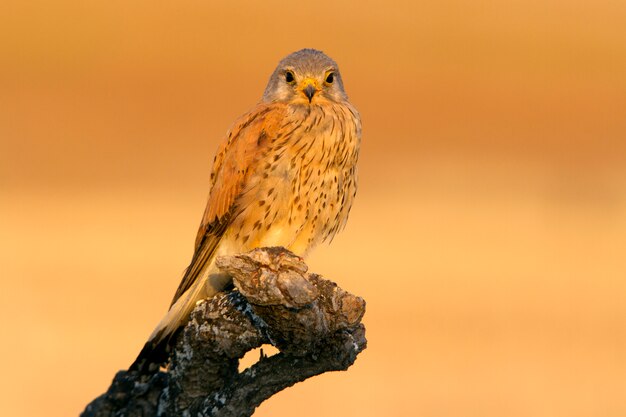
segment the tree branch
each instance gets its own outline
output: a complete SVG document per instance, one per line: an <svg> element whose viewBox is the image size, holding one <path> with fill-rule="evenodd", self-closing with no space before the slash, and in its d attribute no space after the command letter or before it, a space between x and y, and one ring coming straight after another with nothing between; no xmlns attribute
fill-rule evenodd
<svg viewBox="0 0 626 417"><path fill-rule="evenodd" d="M258 405L279 391L313 376L329 371L346 370L366 346L365 329L361 322L365 309L364 300L344 291L335 284L307 271L307 267L301 259L283 248L262 248L243 254L217 259L218 267L233 277L235 290L198 303L187 324L178 336L167 371L145 376L123 371L118 372L109 390L89 404L82 415L86 417L100 416L175 416L184 414L191 416L250 416ZM245 353L266 343L276 346L281 352L271 357L264 356L255 364L239 374L238 363Z"/></svg>

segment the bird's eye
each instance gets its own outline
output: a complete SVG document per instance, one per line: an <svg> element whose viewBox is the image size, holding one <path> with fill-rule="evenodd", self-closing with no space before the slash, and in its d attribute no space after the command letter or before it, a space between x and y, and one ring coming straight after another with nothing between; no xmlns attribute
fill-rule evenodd
<svg viewBox="0 0 626 417"><path fill-rule="evenodd" d="M335 73L331 72L326 76L325 82L328 84L332 84L334 80L334 74Z"/></svg>
<svg viewBox="0 0 626 417"><path fill-rule="evenodd" d="M285 76L285 81L288 83L293 83L295 80L294 73L291 71L286 71Z"/></svg>

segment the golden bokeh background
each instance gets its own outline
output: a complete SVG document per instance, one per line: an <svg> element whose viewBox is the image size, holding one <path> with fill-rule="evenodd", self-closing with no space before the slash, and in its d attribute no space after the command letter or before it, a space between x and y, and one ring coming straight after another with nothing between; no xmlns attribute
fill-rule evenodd
<svg viewBox="0 0 626 417"><path fill-rule="evenodd" d="M271 71L282 56L306 46L324 50L339 62L351 100L362 113L363 127L359 194L346 230L329 246L320 247L309 259L310 268L368 300L366 323L369 346L349 371L322 375L278 394L260 407L255 416L534 416L625 416L626 408L626 2L541 0L345 2L141 1L8 1L0 5L0 256L3 377L0 383L2 416L76 416L88 402L107 388L116 371L128 366L167 307L189 258L204 205L213 152L232 121L258 101Z"/></svg>

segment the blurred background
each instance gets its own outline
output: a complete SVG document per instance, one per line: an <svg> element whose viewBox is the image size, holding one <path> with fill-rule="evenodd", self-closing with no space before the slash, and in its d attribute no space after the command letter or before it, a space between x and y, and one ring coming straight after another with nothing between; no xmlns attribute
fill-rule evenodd
<svg viewBox="0 0 626 417"><path fill-rule="evenodd" d="M107 388L116 371L129 365L168 306L192 252L195 235L207 196L210 166L218 143L234 119L258 101L278 59L299 48L312 47L324 50L340 64L348 93L364 119L359 194L346 230L329 246L320 247L309 259L310 268L368 300L365 320L369 346L349 371L319 376L276 395L258 409L256 416L608 416L626 416L626 1L386 1L247 2L177 1L10 1L0 5L0 256L3 377L0 381L1 416L74 416Z"/></svg>

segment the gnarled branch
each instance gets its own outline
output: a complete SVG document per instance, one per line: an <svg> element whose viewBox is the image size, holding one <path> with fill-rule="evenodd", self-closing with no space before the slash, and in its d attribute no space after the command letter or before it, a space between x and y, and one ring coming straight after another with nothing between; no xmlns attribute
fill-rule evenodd
<svg viewBox="0 0 626 417"><path fill-rule="evenodd" d="M344 291L335 284L307 271L307 267L301 259L283 248L260 248L244 254L218 258L218 267L233 277L235 289L198 303L187 324L179 335L167 370L148 376L120 370L108 391L88 405L82 416L175 416L184 414L191 416L250 416L258 405L279 391L308 378L329 371L346 370L366 346L365 327L360 323L366 309L364 300ZM272 357L263 357L255 364L242 372L238 372L238 363L245 353L267 343L275 346L281 351Z"/></svg>

